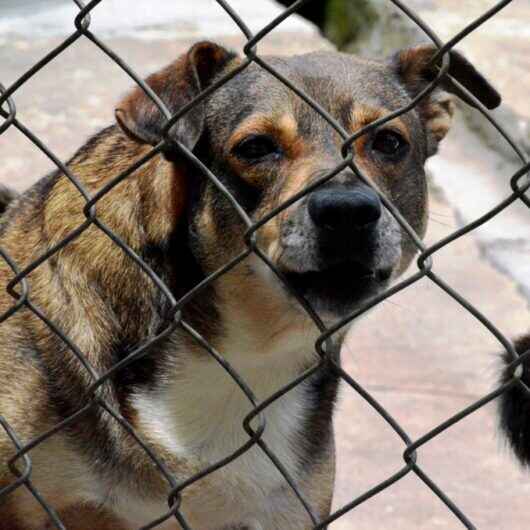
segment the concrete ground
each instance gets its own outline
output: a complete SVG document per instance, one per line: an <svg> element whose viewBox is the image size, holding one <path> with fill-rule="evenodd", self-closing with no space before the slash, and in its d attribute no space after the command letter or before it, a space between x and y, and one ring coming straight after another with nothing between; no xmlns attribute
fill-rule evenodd
<svg viewBox="0 0 530 530"><path fill-rule="evenodd" d="M479 323L430 281L423 280L378 307L352 330L343 355L344 368L391 412L413 440L496 387L499 344ZM493 403L444 432L418 451L418 463L479 528L490 530L526 530L530 523L530 475L520 470L499 439ZM19 118L63 160L67 159L87 136L112 121L115 103L132 82L88 41L80 40L29 81L15 96ZM489 228L455 242L435 255L433 270L474 304L510 338L529 328L528 292L529 211L514 207ZM441 154L429 164L434 174L428 243L435 242L483 212L501 196L509 194L508 181L513 166L497 157L489 158L480 142L460 123L450 135ZM338 471L334 508L338 508L388 477L402 466L403 444L378 415L351 389L344 385L336 418L338 450ZM114 20L112 9L99 18L106 43L143 75L170 61L197 38L214 38L237 49L243 42L220 11L201 27L199 16L181 8L171 27L150 15L158 11L151 1L152 11L141 16L141 25L133 14ZM418 478L411 474L332 524L334 530L369 530L454 529L463 527ZM34 28L40 20L36 2L24 1L25 11L7 11L0 18L0 81L7 86L59 41L69 18L51 17L30 34L24 22ZM54 166L12 128L0 137L0 181L22 190ZM279 28L259 46L262 53L297 53L328 46L305 22ZM275 12L270 2L260 2L260 12L252 14L254 27L272 18ZM195 14L219 8L212 1L194 0ZM174 3L157 0L163 13L171 12ZM126 32L110 31L123 22ZM58 10L64 9L64 2L55 1ZM106 5L120 5L120 0L113 0Z"/></svg>

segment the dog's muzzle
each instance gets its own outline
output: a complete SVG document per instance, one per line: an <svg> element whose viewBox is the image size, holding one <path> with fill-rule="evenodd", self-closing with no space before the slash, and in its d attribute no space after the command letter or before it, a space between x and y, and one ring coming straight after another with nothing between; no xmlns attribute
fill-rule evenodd
<svg viewBox="0 0 530 530"><path fill-rule="evenodd" d="M291 286L317 308L337 313L350 309L364 299L380 291L387 285L401 254L400 246L401 240L399 225L383 207L377 193L364 184L358 183L354 185L334 184L318 189L310 195L285 224L282 234L283 251L280 264Z"/></svg>

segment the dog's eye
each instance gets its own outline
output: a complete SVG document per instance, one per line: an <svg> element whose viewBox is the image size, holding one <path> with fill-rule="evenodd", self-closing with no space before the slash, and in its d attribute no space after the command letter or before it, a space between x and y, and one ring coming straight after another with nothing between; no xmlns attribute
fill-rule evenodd
<svg viewBox="0 0 530 530"><path fill-rule="evenodd" d="M258 161L270 155L278 156L280 154L280 150L273 138L267 135L251 135L242 140L239 144L237 144L233 150L233 153L238 157L247 161L252 162Z"/></svg>
<svg viewBox="0 0 530 530"><path fill-rule="evenodd" d="M408 144L402 135L393 130L382 130L377 132L372 142L372 149L385 156L395 158L405 154Z"/></svg>

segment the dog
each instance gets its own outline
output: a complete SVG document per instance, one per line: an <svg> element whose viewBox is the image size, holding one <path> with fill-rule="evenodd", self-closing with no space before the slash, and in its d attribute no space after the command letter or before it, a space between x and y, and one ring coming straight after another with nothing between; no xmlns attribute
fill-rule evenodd
<svg viewBox="0 0 530 530"><path fill-rule="evenodd" d="M220 189L181 150L183 145L217 176L254 223L342 163L340 135L300 98L256 64L251 64L182 116L170 130L164 149L141 165L96 203L97 220L122 240L157 273L177 300L245 249L245 224ZM271 218L256 233L256 245L286 280L286 285L253 252L190 299L182 308L182 319L227 360L261 402L317 362L314 344L320 333L294 295L300 296L329 325L386 289L411 263L417 247L382 203L380 196L348 167ZM93 223L28 274L30 307L24 306L0 325L0 412L24 445L86 406L92 380L66 342L37 315L43 314L77 347L98 374L103 374L167 326L170 303L138 264ZM158 456L179 484L235 452L249 440L242 422L254 406L213 357L180 325L143 357L115 373L100 389L100 396L130 424L146 445ZM170 486L133 437L102 407L94 406L28 452L32 462L31 482L69 528L126 530L146 525L165 514ZM387 60L371 61L340 53L322 52L290 57L266 57L267 62L301 88L351 133L408 104L437 75L434 46L421 45L400 51ZM409 225L422 237L427 224L427 188L424 165L448 131L454 108L451 93L463 93L448 76L410 111L359 137L353 144L355 165L392 201ZM238 458L181 490L180 509L189 527L203 530L296 530L315 526L281 474L259 447L254 446ZM335 468L332 416L339 378L334 370L319 370L264 409L266 426L261 439L282 464L322 522L330 514ZM0 224L0 244L21 271L85 223L85 199L66 176L56 170L9 204ZM118 103L115 123L92 137L68 162L68 167L91 196L148 153L164 136L165 117L139 86ZM146 81L173 115L217 80L242 64L241 58L217 44L202 41ZM1 530L35 530L49 527L46 513L23 486L0 498ZM463 56L452 51L449 73L489 108L500 103L499 94ZM7 434L0 430L0 489L16 480L7 463L17 450ZM15 273L2 262L0 309L4 314L15 302L5 289ZM180 529L173 517L156 528Z"/></svg>

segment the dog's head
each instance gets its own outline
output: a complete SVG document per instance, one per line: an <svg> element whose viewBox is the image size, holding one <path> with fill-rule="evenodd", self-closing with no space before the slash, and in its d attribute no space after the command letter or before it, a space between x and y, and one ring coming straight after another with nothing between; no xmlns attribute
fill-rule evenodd
<svg viewBox="0 0 530 530"><path fill-rule="evenodd" d="M234 196L254 222L260 220L302 190L316 182L341 163L341 137L327 121L285 85L253 63L181 117L168 134L193 152ZM271 218L257 232L257 246L283 274L292 287L318 311L338 317L385 288L411 262L416 248L373 189L360 181L350 168L345 169ZM432 63L436 48L426 45L404 50L385 62L368 61L340 53L315 53L292 57L267 57L266 62L311 97L350 134L409 103L435 77L438 70ZM418 234L425 234L427 192L424 165L449 129L454 105L448 92L459 92L449 78L410 111L359 137L353 145L355 164L395 206ZM245 224L218 187L182 155L168 153L167 157L185 173L181 193L186 199L188 243L204 275L212 273L244 249ZM239 66L242 59L214 44L206 42L197 44L174 63L146 80L174 114L222 75ZM137 141L156 145L162 138L166 119L139 87L124 99L115 114L123 130ZM271 272L259 259L248 259L220 281L225 293L239 292L239 304L250 298L291 300L288 294ZM490 107L498 105L499 96L483 77L458 53L452 53L449 73Z"/></svg>

